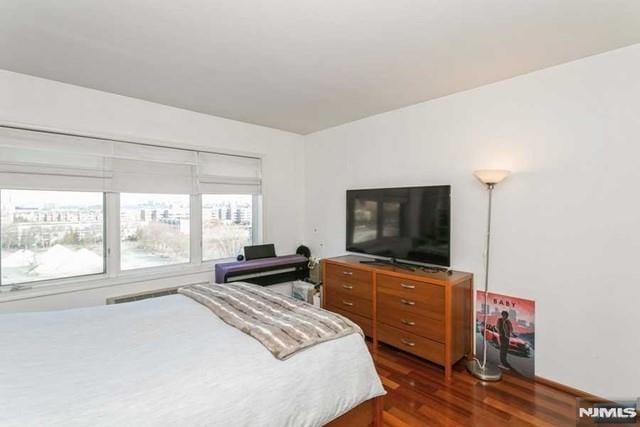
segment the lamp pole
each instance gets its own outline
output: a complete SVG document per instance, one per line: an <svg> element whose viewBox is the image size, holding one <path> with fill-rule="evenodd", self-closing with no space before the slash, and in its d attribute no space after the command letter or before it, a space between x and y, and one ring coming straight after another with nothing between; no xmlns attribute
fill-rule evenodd
<svg viewBox="0 0 640 427"><path fill-rule="evenodd" d="M486 237L485 269L484 273L484 298L482 336L483 342L483 350L482 361L476 358L472 360L467 364L467 368L470 373L477 378L484 381L499 381L502 377L502 371L496 366L487 362L487 344L486 333L488 310L489 275L490 259L491 230L492 210L492 198L495 185L508 175L509 171L497 171L485 170L475 172L476 177L486 185L489 197L488 204L488 213Z"/></svg>
<svg viewBox="0 0 640 427"><path fill-rule="evenodd" d="M496 184L490 183L487 186L489 194L488 203L488 217L487 221L486 244L485 266L484 289L483 325L486 329L486 321L488 313L488 289L489 277L490 255L491 233L492 205L493 190ZM487 361L487 345L486 332L483 336L483 357L482 368L486 367Z"/></svg>

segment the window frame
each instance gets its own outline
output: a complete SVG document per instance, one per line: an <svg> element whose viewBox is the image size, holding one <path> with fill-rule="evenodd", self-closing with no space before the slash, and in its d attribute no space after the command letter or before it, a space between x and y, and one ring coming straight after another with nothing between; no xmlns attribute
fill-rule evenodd
<svg viewBox="0 0 640 427"><path fill-rule="evenodd" d="M263 198L262 194L252 194L252 236L252 245L258 245L263 243Z"/></svg>
<svg viewBox="0 0 640 427"><path fill-rule="evenodd" d="M103 191L103 271L100 273L30 281L16 284L3 284L0 277L0 292L33 289L57 286L62 288L66 286L73 287L73 291L92 288L139 282L148 280L150 276L177 276L206 272L211 270L215 264L236 259L234 257L215 259L203 259L202 198L203 194L189 194L190 208L190 257L188 262L123 270L121 266L120 223L120 192ZM263 239L263 194L252 194L252 244L260 244ZM47 191L33 188L32 191ZM2 267L2 263L0 258L0 274ZM7 187L3 189L13 189Z"/></svg>
<svg viewBox="0 0 640 427"><path fill-rule="evenodd" d="M194 261L192 248L193 244L192 234L193 230L193 198L200 195L186 194L180 194L189 198L189 220L190 224L189 231L189 260L185 262L181 262L163 265L125 269L122 268L122 260L120 226L120 202L122 193L113 193L118 195L118 210L117 214L118 220L118 255L118 267L119 276L128 275L132 272L141 274L144 273L152 273L156 271L174 271L179 267L187 267L195 265ZM148 194L146 193L124 193L127 194ZM164 195L168 193L156 193Z"/></svg>
<svg viewBox="0 0 640 427"><path fill-rule="evenodd" d="M261 216L262 212L261 199L261 195L255 194L250 194L252 204L251 211L252 219L251 236L252 238L251 245L255 245L262 242L262 220ZM199 242L201 262L203 264L212 263L214 264L221 260L227 260L236 259L235 256L224 258L213 258L209 259L204 257L203 237L204 231L203 226L204 224L202 214L203 203L202 202L202 196L209 195L224 196L224 193L204 193L199 195L200 197L200 223L199 234L200 244ZM241 193L237 194L229 194L232 195L241 195Z"/></svg>
<svg viewBox="0 0 640 427"><path fill-rule="evenodd" d="M102 279L108 277L108 247L107 224L107 192L87 191L61 190L47 190L31 189L27 190L16 188L10 188L6 187L0 189L0 208L2 205L2 190L23 191L44 191L74 193L102 193L102 251L103 267L101 272L97 273L82 274L78 275L27 281L27 282L4 284L2 280L2 258L0 255L0 289L10 288L12 290L28 289L46 285L63 284L81 280ZM2 234L0 230L0 253L1 249ZM3 223L0 216L0 228Z"/></svg>

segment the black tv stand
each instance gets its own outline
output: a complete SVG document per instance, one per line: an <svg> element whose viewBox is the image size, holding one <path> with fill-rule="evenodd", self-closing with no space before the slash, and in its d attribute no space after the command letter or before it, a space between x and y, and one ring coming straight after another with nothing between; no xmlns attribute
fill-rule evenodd
<svg viewBox="0 0 640 427"><path fill-rule="evenodd" d="M389 259L390 260L378 259L364 260L358 261L362 264L381 265L387 265L406 270L411 271L415 271L417 268L409 264L403 263L397 261L393 258Z"/></svg>

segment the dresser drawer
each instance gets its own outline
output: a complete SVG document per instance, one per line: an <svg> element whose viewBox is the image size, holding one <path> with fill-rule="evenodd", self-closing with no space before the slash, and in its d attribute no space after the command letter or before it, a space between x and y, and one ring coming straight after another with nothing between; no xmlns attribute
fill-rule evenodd
<svg viewBox="0 0 640 427"><path fill-rule="evenodd" d="M366 336L373 337L373 332L372 319L368 318L346 311L340 308L336 307L330 305L325 307L325 309L339 314L349 319L358 325L363 331Z"/></svg>
<svg viewBox="0 0 640 427"><path fill-rule="evenodd" d="M354 296L355 295L347 293L340 290L335 289L333 290L325 290L325 298L327 306L331 306L368 318L372 318L372 301Z"/></svg>
<svg viewBox="0 0 640 427"><path fill-rule="evenodd" d="M423 282L399 278L394 276L390 276L383 274L377 274L377 289L387 294L394 295L414 300L427 301L432 301L440 304L444 307L444 288L441 286Z"/></svg>
<svg viewBox="0 0 640 427"><path fill-rule="evenodd" d="M326 266L326 276L327 280L331 278L346 283L362 282L363 283L372 283L372 273L368 271L360 270L346 266L328 263Z"/></svg>
<svg viewBox="0 0 640 427"><path fill-rule="evenodd" d="M377 324L377 336L379 341L393 346L436 363L442 365L444 364L445 352L444 344L386 325L379 322Z"/></svg>
<svg viewBox="0 0 640 427"><path fill-rule="evenodd" d="M373 292L371 282L358 281L352 280L346 280L342 278L337 278L333 277L327 277L324 286L327 292L342 292L346 295L349 295L368 300L372 300Z"/></svg>
<svg viewBox="0 0 640 427"><path fill-rule="evenodd" d="M404 311L391 307L378 308L377 315L377 320L387 325L436 341L444 343L444 321L418 315L412 312Z"/></svg>
<svg viewBox="0 0 640 427"><path fill-rule="evenodd" d="M427 300L404 295L396 295L396 293L388 293L388 291L383 289L378 289L377 296L377 309L378 313L385 312L400 312L404 313L442 321L444 320L444 302L441 300Z"/></svg>

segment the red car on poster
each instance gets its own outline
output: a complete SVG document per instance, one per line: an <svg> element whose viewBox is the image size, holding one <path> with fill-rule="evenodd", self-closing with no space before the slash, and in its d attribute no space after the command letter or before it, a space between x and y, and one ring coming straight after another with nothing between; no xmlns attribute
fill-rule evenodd
<svg viewBox="0 0 640 427"><path fill-rule="evenodd" d="M512 333L512 334L509 340L509 353L510 353L526 357L529 357L531 353L531 347L529 343L519 337L516 333ZM498 332L495 326L491 325L487 325L485 329L485 339L496 348L500 348L500 337Z"/></svg>

